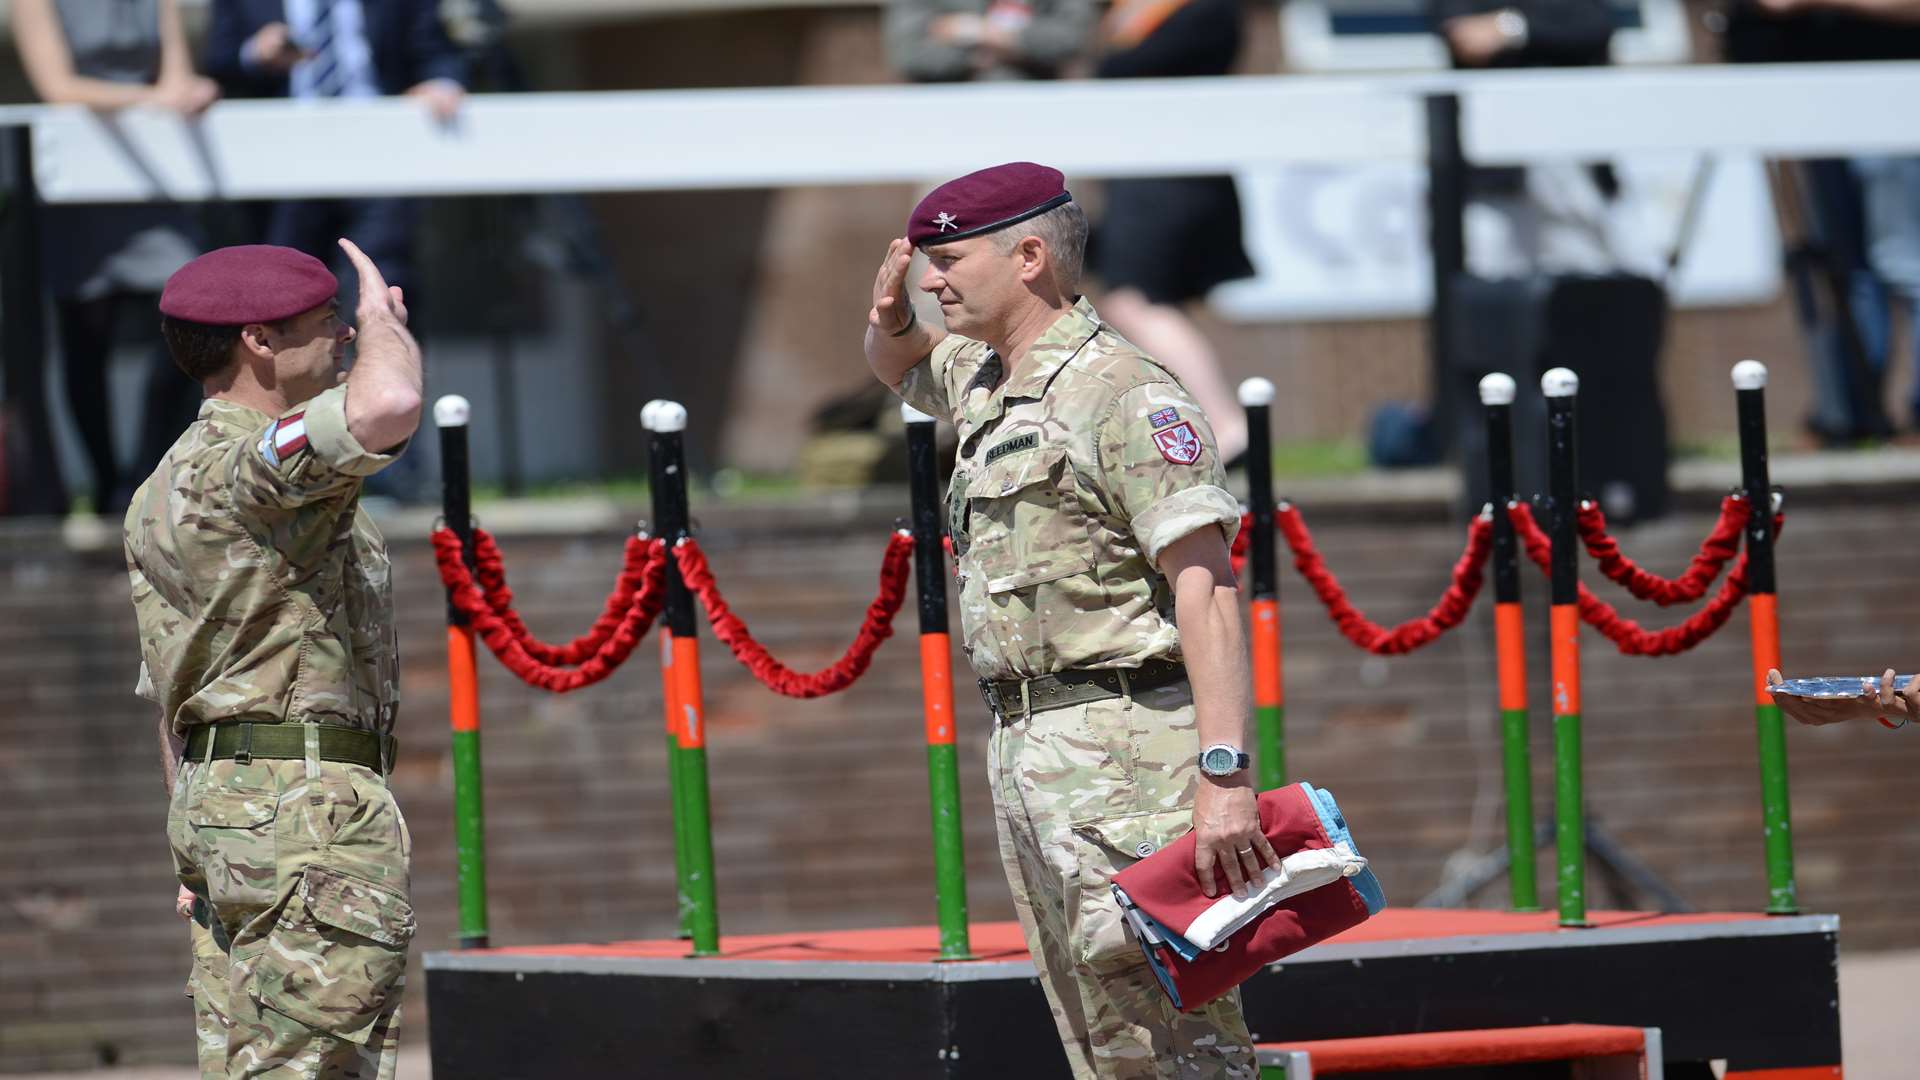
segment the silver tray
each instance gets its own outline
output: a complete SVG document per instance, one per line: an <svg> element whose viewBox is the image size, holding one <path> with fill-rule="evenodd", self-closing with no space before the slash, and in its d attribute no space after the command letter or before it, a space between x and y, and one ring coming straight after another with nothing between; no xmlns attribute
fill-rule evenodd
<svg viewBox="0 0 1920 1080"><path fill-rule="evenodd" d="M1811 699L1854 699L1870 694L1877 694L1879 689L1879 676L1846 676L1842 677L1816 677L1789 679L1778 685L1771 685L1766 688L1776 696L1783 695ZM1904 688L1913 676L1895 675L1895 688Z"/></svg>

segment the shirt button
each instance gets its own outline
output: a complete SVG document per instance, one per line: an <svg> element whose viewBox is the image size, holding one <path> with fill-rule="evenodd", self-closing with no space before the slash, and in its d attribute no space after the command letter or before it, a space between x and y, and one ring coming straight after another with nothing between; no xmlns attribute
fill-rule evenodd
<svg viewBox="0 0 1920 1080"><path fill-rule="evenodd" d="M1155 850L1155 846L1150 842L1142 842L1136 847L1136 855L1141 858L1147 857L1153 854Z"/></svg>

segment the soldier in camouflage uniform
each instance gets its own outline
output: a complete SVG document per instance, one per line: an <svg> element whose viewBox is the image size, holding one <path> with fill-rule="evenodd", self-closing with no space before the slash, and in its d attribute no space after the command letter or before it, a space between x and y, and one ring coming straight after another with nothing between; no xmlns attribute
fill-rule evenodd
<svg viewBox="0 0 1920 1080"><path fill-rule="evenodd" d="M357 247L341 241L360 276L358 331L337 315L335 278L319 260L282 247L227 248L204 255L174 274L161 298L162 330L174 359L208 394L200 413L135 496L125 524L125 547L143 652L138 692L159 706L162 750L171 795L167 831L180 883L182 912L193 918L191 979L201 1072L206 1077L390 1078L394 1070L407 949L416 925L409 901L409 833L385 781L393 760L398 667L386 552L382 538L358 502L363 479L392 461L419 423L420 351L406 328L404 300ZM358 334L358 358L349 380L340 371L344 349Z"/></svg>
<svg viewBox="0 0 1920 1080"><path fill-rule="evenodd" d="M1076 292L1086 221L1055 170L1020 162L975 173L933 190L912 214L908 236L893 242L877 276L865 348L874 373L910 404L958 428L959 453L948 501L966 652L996 717L989 762L1002 862L1075 1078L1254 1078L1256 1067L1237 992L1193 1013L1176 1012L1128 936L1108 885L1110 875L1194 828L1199 878L1236 891L1278 859L1262 834L1240 744L1251 700L1246 647L1227 551L1240 511L1227 490L1208 421L1175 378L1111 330ZM905 272L916 245L931 261L919 287L939 299L947 333L920 324L905 296ZM1204 776L1197 759L1208 744L1231 744L1240 769Z"/></svg>

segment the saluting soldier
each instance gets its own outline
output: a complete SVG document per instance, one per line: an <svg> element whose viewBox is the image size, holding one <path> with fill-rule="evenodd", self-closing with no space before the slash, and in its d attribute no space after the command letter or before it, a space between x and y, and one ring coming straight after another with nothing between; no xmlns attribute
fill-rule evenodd
<svg viewBox="0 0 1920 1080"><path fill-rule="evenodd" d="M912 212L906 237L892 241L876 277L864 348L873 373L914 407L956 425L961 442L948 500L966 651L997 724L989 742L991 780L1002 862L1073 1073L1079 1078L1254 1077L1257 1071L1237 992L1191 1014L1175 1011L1126 933L1108 882L1112 874L1193 828L1199 879L1239 893L1278 859L1262 834L1242 740L1251 699L1247 653L1228 547L1239 521L1207 419L1175 378L1108 327L1078 291L1087 222L1056 169L1016 162L970 174L935 189ZM938 299L946 330L918 321L905 293L907 268L916 246L930 259L918 287Z"/></svg>
<svg viewBox="0 0 1920 1080"><path fill-rule="evenodd" d="M404 970L416 921L409 903L409 833L384 779L394 765L397 657L385 542L358 502L363 480L394 460L417 427L421 405L421 358L401 295L356 246L340 240L360 279L357 328L341 320L333 274L317 259L284 247L248 246L216 250L189 263L169 278L161 299L162 333L173 359L207 394L199 414L135 496L125 521L125 547L142 647L138 693L159 705L162 759L171 795L167 831L181 886L179 910L193 919L192 993L201 1071L206 1077L390 1078L394 1071ZM358 340L352 376L343 373L344 350Z"/></svg>

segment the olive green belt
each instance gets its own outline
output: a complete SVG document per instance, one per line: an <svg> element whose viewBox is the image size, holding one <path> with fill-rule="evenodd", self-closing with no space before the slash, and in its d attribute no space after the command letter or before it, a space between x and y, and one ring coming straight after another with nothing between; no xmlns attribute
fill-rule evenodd
<svg viewBox="0 0 1920 1080"><path fill-rule="evenodd" d="M980 680L980 689L989 708L1002 723L1010 723L1033 713L1153 690L1184 682L1188 676L1184 664L1165 660L1149 660L1138 668L1073 670L1026 679Z"/></svg>
<svg viewBox="0 0 1920 1080"><path fill-rule="evenodd" d="M185 756L187 760L233 759L244 765L256 758L291 759L305 758L307 730L316 728L319 760L356 764L384 773L390 771L397 747L397 739L367 730L328 724L231 722L194 727L187 736Z"/></svg>

